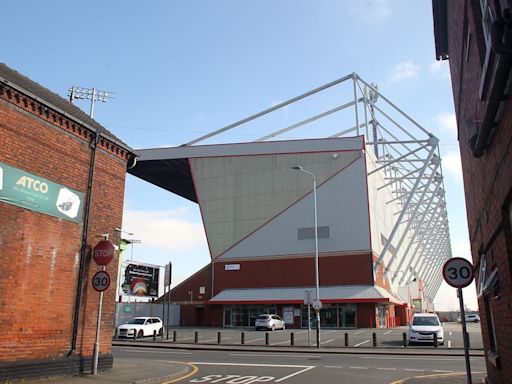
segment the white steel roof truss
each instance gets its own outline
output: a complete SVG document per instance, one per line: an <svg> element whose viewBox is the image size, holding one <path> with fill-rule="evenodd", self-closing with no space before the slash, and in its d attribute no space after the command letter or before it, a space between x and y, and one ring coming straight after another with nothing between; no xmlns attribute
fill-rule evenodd
<svg viewBox="0 0 512 384"><path fill-rule="evenodd" d="M383 95L379 91L376 85L365 82L355 72L252 115L201 137L186 144L191 145L240 126L297 102L303 102L319 93L334 87L343 87L342 102L325 110L301 117L297 122L260 137L257 141L273 140L283 134L299 128L303 128L326 117L335 122L341 121L334 126L349 127L334 133L328 133L324 137L337 138L355 134L366 136L366 152L374 152L375 166L368 174L368 178L379 172L383 182L377 188L377 193L386 196L388 207L393 207L391 231L374 266L375 273L381 264L385 264L387 274L398 268L393 275L391 282L395 283L400 271L402 275L397 283L402 284L412 276L422 278L430 296L434 296L439 287L440 276L433 271L446 259L452 256L439 155L438 139ZM393 242L396 236L400 236L395 246ZM351 108L355 109L353 115L349 114Z"/></svg>

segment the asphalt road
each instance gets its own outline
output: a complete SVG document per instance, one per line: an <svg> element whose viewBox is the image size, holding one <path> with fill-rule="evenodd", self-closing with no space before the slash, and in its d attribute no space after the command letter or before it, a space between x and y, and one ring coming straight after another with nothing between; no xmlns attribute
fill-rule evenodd
<svg viewBox="0 0 512 384"><path fill-rule="evenodd" d="M293 333L294 346L308 346L308 329L288 329L271 332L257 331L250 329L202 328L198 329L181 327L169 329L169 339L156 339L165 342L173 342L174 331L176 334L176 343L196 343L196 331L198 344L217 344L220 331L220 345L242 345L242 332L244 339L244 344L252 346L266 346L268 336L268 346L290 346ZM334 329L327 329L321 330L321 348L338 348L345 347L345 333L348 337L348 346L355 348L373 348L373 333L376 333L376 347L381 348L402 348L403 333L407 333L407 327L398 327L390 329L367 329L363 328L346 330ZM444 327L445 335L445 343L438 348L445 349L463 349L462 329L460 324L452 323L446 323ZM467 327L470 341L470 349L479 350L483 348L480 324L469 323ZM428 344L417 344L408 346L408 348L419 349L428 349L433 348L432 342ZM316 330L312 328L309 337L311 347L316 345ZM138 341L142 342L152 339L147 337Z"/></svg>
<svg viewBox="0 0 512 384"><path fill-rule="evenodd" d="M420 375L465 371L464 358L459 356L406 356L380 355L324 354L320 352L302 353L281 353L269 351L252 352L248 351L181 350L129 347L113 347L114 357L158 360L165 361L177 361L197 367L197 372L180 383L219 383L230 384L271 383L304 384L361 383L369 384L388 383L408 377ZM472 372L485 371L484 357L471 358Z"/></svg>

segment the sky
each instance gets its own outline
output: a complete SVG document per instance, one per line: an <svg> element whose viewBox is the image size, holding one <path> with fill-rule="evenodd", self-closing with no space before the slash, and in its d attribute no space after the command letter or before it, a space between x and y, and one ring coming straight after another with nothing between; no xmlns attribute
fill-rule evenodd
<svg viewBox="0 0 512 384"><path fill-rule="evenodd" d="M436 62L435 57L431 1L385 0L249 0L245 1L229 0L155 0L148 2L128 0L73 2L61 0L29 0L22 2L9 1L2 5L3 15L0 31L3 37L0 61L65 98L71 85L111 91L114 98L95 106L94 119L134 149L180 145L319 86L354 72L368 82L376 82L384 95L440 139L440 143L453 255L471 259L467 228L461 167L448 62ZM211 261L198 206L128 174L126 182L123 229L134 234L126 237L139 240L128 253L134 260L159 265L173 263L173 285L177 284ZM223 135L218 142L240 142L254 140L262 136L261 126L250 126ZM435 301L437 310L454 310L458 308L456 290L443 283ZM466 303L471 310L478 308L473 284L463 290ZM89 113L89 104L81 101L76 104ZM291 133L282 139L299 138Z"/></svg>

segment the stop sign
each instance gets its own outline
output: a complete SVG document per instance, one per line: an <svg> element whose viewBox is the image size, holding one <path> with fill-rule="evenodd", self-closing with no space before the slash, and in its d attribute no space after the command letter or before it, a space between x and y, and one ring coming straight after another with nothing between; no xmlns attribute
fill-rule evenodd
<svg viewBox="0 0 512 384"><path fill-rule="evenodd" d="M94 247L92 256L94 260L98 265L103 266L108 265L112 260L114 256L115 248L113 244L108 240L102 240Z"/></svg>

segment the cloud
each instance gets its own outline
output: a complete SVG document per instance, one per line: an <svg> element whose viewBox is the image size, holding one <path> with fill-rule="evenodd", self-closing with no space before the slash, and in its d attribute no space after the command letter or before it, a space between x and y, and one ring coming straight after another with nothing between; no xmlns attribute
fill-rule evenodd
<svg viewBox="0 0 512 384"><path fill-rule="evenodd" d="M439 61L435 60L429 67L429 72L433 75L440 78L449 80L451 78L450 74L450 70L449 66L448 61Z"/></svg>
<svg viewBox="0 0 512 384"><path fill-rule="evenodd" d="M355 3L356 5L352 6L350 10L351 14L356 14L362 16L365 20L370 21L380 20L385 19L391 15L391 7L388 0L369 0L365 1L359 1Z"/></svg>
<svg viewBox="0 0 512 384"><path fill-rule="evenodd" d="M411 60L407 61L401 62L394 66L391 76L391 81L395 82L399 82L408 79L413 78L417 76L420 68L420 66L416 64Z"/></svg>
<svg viewBox="0 0 512 384"><path fill-rule="evenodd" d="M451 178L457 181L462 181L463 179L462 167L460 155L459 151L449 151L443 156L442 161L442 167L446 177L447 172Z"/></svg>
<svg viewBox="0 0 512 384"><path fill-rule="evenodd" d="M440 128L441 132L444 132L448 134L454 138L457 138L458 132L457 123L455 113L442 113L437 116L437 122Z"/></svg>
<svg viewBox="0 0 512 384"><path fill-rule="evenodd" d="M142 244L167 250L184 252L182 251L198 250L204 248L206 241L204 230L202 224L193 221L187 218L188 212L186 208L178 208L178 209L162 211L149 211L125 210L123 218L123 228L130 232L134 232L134 238L141 240Z"/></svg>

